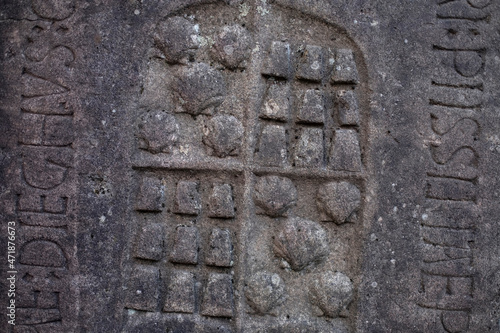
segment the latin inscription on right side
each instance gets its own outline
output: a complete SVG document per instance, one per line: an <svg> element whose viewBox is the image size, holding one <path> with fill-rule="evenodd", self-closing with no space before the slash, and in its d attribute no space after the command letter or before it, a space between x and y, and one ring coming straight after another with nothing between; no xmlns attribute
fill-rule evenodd
<svg viewBox="0 0 500 333"><path fill-rule="evenodd" d="M425 212L421 218L420 232L423 251L421 267L421 298L418 305L424 308L438 311L441 318L440 329L449 332L467 332L470 324L470 313L474 303L474 275L473 256L475 236L475 231L480 222L480 215L476 213L479 193L478 174L480 160L479 138L485 86L483 80L486 45L483 33L489 24L489 1L467 0L469 1L438 1L436 15L437 26L435 39L432 50L435 61L440 67L435 70L431 79L428 99L430 124L433 135L429 145L431 160L427 172L425 193L426 197Z"/></svg>

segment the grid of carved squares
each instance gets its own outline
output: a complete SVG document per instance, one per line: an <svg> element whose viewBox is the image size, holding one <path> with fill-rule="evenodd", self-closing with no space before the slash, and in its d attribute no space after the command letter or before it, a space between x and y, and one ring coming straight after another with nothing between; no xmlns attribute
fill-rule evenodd
<svg viewBox="0 0 500 333"><path fill-rule="evenodd" d="M158 268L152 265L136 265L129 280L129 295L126 307L139 310L156 311L159 294L160 273ZM166 288L166 297L163 306L163 312L190 313L196 312L196 274L190 271L175 268L169 271ZM232 317L234 305L233 292L233 279L231 274L223 273L209 273L203 293L201 311L201 315L216 317ZM198 253L201 239L199 229L195 226L178 225L175 229L172 248L167 259L174 265L197 265L200 261ZM136 236L133 253L136 258L154 261L160 261L164 254L164 227L157 223L151 223L140 228ZM204 256L204 263L208 266L223 268L229 268L233 266L233 245L229 229L212 228ZM139 212L160 212L164 209L165 195L165 186L160 179L152 177L143 177L139 189L134 208ZM197 181L184 180L177 182L173 213L183 215L199 215L202 208L202 200L199 190L199 185ZM230 184L218 184L213 184L209 202L208 216L212 218L219 218L230 219L235 217L235 211L232 188Z"/></svg>
<svg viewBox="0 0 500 333"><path fill-rule="evenodd" d="M260 136L256 155L260 164L267 166L285 166L290 163L287 148L291 141L287 132L286 123L290 123L297 139L292 150L292 165L299 167L329 168L334 170L351 171L361 171L361 158L358 132L356 128L361 124L356 93L354 90L337 90L333 95L325 89L323 83L329 81L333 84L356 85L359 80L353 52L347 49L336 49L331 71L326 63L327 51L320 46L306 45L299 59L292 59L291 45L283 42L273 42L261 72L268 80L263 103L259 115L261 126ZM330 125L326 117L335 114L334 121L338 128L333 131L331 145L326 139L330 134ZM295 77L299 83L308 83L297 87L290 80L294 60L296 64ZM293 93L298 103L291 103ZM331 76L328 80L328 72L332 72ZM326 159L324 150L328 150Z"/></svg>

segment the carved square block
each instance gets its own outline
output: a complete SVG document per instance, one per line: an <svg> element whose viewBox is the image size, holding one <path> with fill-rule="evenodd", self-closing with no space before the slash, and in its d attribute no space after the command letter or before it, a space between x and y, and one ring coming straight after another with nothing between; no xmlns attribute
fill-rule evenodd
<svg viewBox="0 0 500 333"><path fill-rule="evenodd" d="M337 83L350 83L355 84L359 82L359 77L358 72L355 61L353 52L349 49L337 49L335 56L334 70L332 78L332 82Z"/></svg>
<svg viewBox="0 0 500 333"><path fill-rule="evenodd" d="M263 165L272 166L281 166L287 164L287 137L285 127L278 125L264 125L259 143L259 150L257 153L258 158Z"/></svg>
<svg viewBox="0 0 500 333"><path fill-rule="evenodd" d="M361 159L361 155L358 134L355 130L341 129L335 131L333 143L330 150L329 164L332 169L346 171L361 171L362 166Z"/></svg>
<svg viewBox="0 0 500 333"><path fill-rule="evenodd" d="M199 236L199 232L197 228L193 226L185 226L179 225L176 229L173 248L170 257L170 261L174 263L191 264L197 264L198 262Z"/></svg>
<svg viewBox="0 0 500 333"><path fill-rule="evenodd" d="M138 258L157 261L162 258L163 248L163 242L164 232L163 227L159 224L149 224L139 228L137 234L134 252L134 256Z"/></svg>
<svg viewBox="0 0 500 333"><path fill-rule="evenodd" d="M136 198L135 207L136 211L155 212L160 212L162 211L165 198L165 188L160 179L151 177L144 176L141 180L139 191Z"/></svg>
<svg viewBox="0 0 500 333"><path fill-rule="evenodd" d="M324 123L324 116L325 110L324 95L322 91L317 90L313 89L308 89L310 90L306 90L303 96L302 104L298 111L297 116L297 121L299 122L320 124Z"/></svg>
<svg viewBox="0 0 500 333"><path fill-rule="evenodd" d="M232 218L235 216L235 212L232 188L230 184L214 184L213 187L212 192L209 198L209 203L210 209L209 216L219 218Z"/></svg>
<svg viewBox="0 0 500 333"><path fill-rule="evenodd" d="M194 181L181 181L177 183L176 196L176 202L175 200L174 210L176 213L190 215L197 215L200 213L202 205L201 204L201 197L199 191L199 183Z"/></svg>
<svg viewBox="0 0 500 333"><path fill-rule="evenodd" d="M268 87L266 94L265 100L260 112L260 117L264 119L270 119L280 121L287 121L289 117L290 109L290 88L289 84L278 82L271 82Z"/></svg>
<svg viewBox="0 0 500 333"><path fill-rule="evenodd" d="M141 265L143 266L136 266L129 279L128 284L126 307L138 310L151 311L155 311L157 306L158 300L159 270L155 267Z"/></svg>
<svg viewBox="0 0 500 333"><path fill-rule="evenodd" d="M338 116L340 125L359 125L359 112L357 98L355 92L351 90L342 90L337 92L336 96L337 100L336 101L338 108Z"/></svg>
<svg viewBox="0 0 500 333"><path fill-rule="evenodd" d="M229 267L233 266L233 247L229 230L224 229L214 228L211 233L205 261L206 264L212 266L225 267Z"/></svg>
<svg viewBox="0 0 500 333"><path fill-rule="evenodd" d="M296 145L294 158L295 166L300 167L321 167L323 163L324 155L323 132L322 128L301 128L298 141Z"/></svg>
<svg viewBox="0 0 500 333"><path fill-rule="evenodd" d="M291 54L290 47L289 43L282 42L278 41L273 41L269 49L269 52L262 69L262 74L283 78L288 78L290 74L290 58Z"/></svg>
<svg viewBox="0 0 500 333"><path fill-rule="evenodd" d="M298 79L303 79L318 82L320 82L323 76L324 68L324 57L323 50L320 46L310 45L306 45L301 57L299 58L299 62L296 75Z"/></svg>
<svg viewBox="0 0 500 333"><path fill-rule="evenodd" d="M227 317L229 318L233 316L234 303L233 290L232 276L228 274L210 273L206 287L204 291L202 307L202 314L206 316L217 317Z"/></svg>
<svg viewBox="0 0 500 333"><path fill-rule="evenodd" d="M163 312L169 312L192 313L195 311L195 277L193 273L185 271L180 271L174 270L170 276L167 287L165 304L163 308Z"/></svg>

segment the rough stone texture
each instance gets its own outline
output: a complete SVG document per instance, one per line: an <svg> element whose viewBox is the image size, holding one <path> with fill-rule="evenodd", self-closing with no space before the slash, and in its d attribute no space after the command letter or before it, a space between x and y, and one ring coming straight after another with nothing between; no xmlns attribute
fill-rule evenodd
<svg viewBox="0 0 500 333"><path fill-rule="evenodd" d="M132 309L147 311L155 311L158 303L159 291L158 285L159 281L159 272L157 268L149 266L136 266L131 274L127 287L127 298L125 306Z"/></svg>
<svg viewBox="0 0 500 333"><path fill-rule="evenodd" d="M198 264L199 235L199 231L196 227L184 226L177 226L175 235L173 249L170 255L170 261L175 263L190 264Z"/></svg>
<svg viewBox="0 0 500 333"><path fill-rule="evenodd" d="M247 279L245 290L245 295L249 304L257 313L266 314L274 308L280 305L284 302L286 297L285 286L279 275L266 272L258 272Z"/></svg>
<svg viewBox="0 0 500 333"><path fill-rule="evenodd" d="M224 26L221 32L216 36L212 51L213 58L227 67L232 69L240 67L245 69L246 65L246 61L249 57L253 46L253 39L246 29L238 25L234 25L230 26Z"/></svg>
<svg viewBox="0 0 500 333"><path fill-rule="evenodd" d="M198 115L203 112L209 113L223 102L226 95L226 84L221 73L204 63L196 63L181 67L175 77L175 82L173 85L173 90L178 112L185 112L194 116Z"/></svg>
<svg viewBox="0 0 500 333"><path fill-rule="evenodd" d="M332 81L338 83L358 83L359 79L358 72L352 50L346 49L338 49L335 55L334 72L332 76Z"/></svg>
<svg viewBox="0 0 500 333"><path fill-rule="evenodd" d="M360 207L361 195L359 189L353 184L346 182L342 182L338 183L329 183L321 185L318 190L317 199L317 204L319 209L323 216L321 221L332 221L338 224L349 222L355 222L357 218L357 213Z"/></svg>
<svg viewBox="0 0 500 333"><path fill-rule="evenodd" d="M160 179L153 177L142 177L140 185L137 195L135 205L135 209L139 211L158 212L162 211L164 203L164 199L165 187L162 183Z"/></svg>
<svg viewBox="0 0 500 333"><path fill-rule="evenodd" d="M290 46L288 43L277 41L273 41L269 49L267 57L262 69L262 73L271 76L282 78L288 78L290 71L290 52L291 54Z"/></svg>
<svg viewBox="0 0 500 333"><path fill-rule="evenodd" d="M332 317L336 317L340 316L342 311L346 310L346 309L352 301L354 292L352 282L345 274L338 272L333 272L327 271L315 277L310 288L310 298L311 302L320 308L323 312L325 316Z"/></svg>
<svg viewBox="0 0 500 333"><path fill-rule="evenodd" d="M174 17L168 18L159 22L154 33L154 39L157 46L162 52L167 62L174 63L181 63L186 64L190 58L194 56L196 50L199 46L198 29L196 25L185 18L176 16Z"/></svg>
<svg viewBox="0 0 500 333"><path fill-rule="evenodd" d="M199 183L192 181L180 181L177 185L176 195L176 199L174 209L175 212L181 214L194 215L198 215L202 207L201 203L201 199L199 191Z"/></svg>
<svg viewBox="0 0 500 333"><path fill-rule="evenodd" d="M290 218L279 229L279 233L274 237L273 248L276 255L284 259L291 267L294 271L299 271L310 265L317 264L326 258L330 250L328 243L327 235L324 229L318 224L312 221L299 218Z"/></svg>
<svg viewBox="0 0 500 333"><path fill-rule="evenodd" d="M195 310L195 277L193 273L184 271L174 271L170 277L167 288L165 304L163 308L163 312L189 313L193 313Z"/></svg>
<svg viewBox="0 0 500 333"><path fill-rule="evenodd" d="M214 228L211 233L210 236L209 246L207 255L205 259L206 264L208 265L220 267L229 267L233 266L233 246L229 230L223 230L216 228Z"/></svg>
<svg viewBox="0 0 500 333"><path fill-rule="evenodd" d="M285 127L280 125L265 125L260 136L259 149L258 147L257 155L264 165L273 166L284 166L287 162L287 135Z"/></svg>
<svg viewBox="0 0 500 333"><path fill-rule="evenodd" d="M0 3L0 250L4 260L0 270L0 332L238 332L369 332L478 333L499 331L500 314L500 228L499 224L500 148L498 107L500 98L500 3L489 0L424 1L186 0L157 1L5 0ZM291 219L305 219L325 231L329 252L317 263L298 271L273 251L273 240ZM327 272L343 272L352 282L352 302L330 319L327 305L311 301L312 286ZM279 275L287 291L283 302L263 315L250 305L244 284L259 272ZM181 308L165 313L169 284L176 272L186 272L193 297L188 314ZM214 266L208 256L213 229L228 230L232 244L233 266ZM257 182L269 175L289 179L296 193L294 201L272 192L257 205ZM224 141L225 126L209 145L203 127L222 116L232 116L242 125L241 138ZM323 96L323 120L308 121L301 110L307 90ZM303 132L322 137L323 157L315 164L297 165L296 156L320 151L320 140L301 139ZM16 326L7 323L8 290L12 273L16 275ZM332 190L317 197L323 186L346 182L359 189L359 206L355 189L334 198ZM178 225L197 230L195 240L180 246L176 239ZM176 247L198 255L190 263L170 261ZM9 234L15 225L15 262L9 268ZM227 191L213 195L215 183L232 187L233 213ZM196 183L195 190L186 189L178 192L179 182ZM163 228L163 250L156 251L160 237L156 226ZM222 305L220 295L232 295Z"/></svg>
<svg viewBox="0 0 500 333"><path fill-rule="evenodd" d="M360 171L362 166L361 157L358 135L356 131L348 129L340 129L335 131L334 138L334 142L331 147L329 163L331 168L335 170L350 171Z"/></svg>
<svg viewBox="0 0 500 333"><path fill-rule="evenodd" d="M324 51L321 46L311 45L306 45L301 55L299 62L296 76L300 79L309 80L319 82L321 81L323 74L324 55Z"/></svg>
<svg viewBox="0 0 500 333"><path fill-rule="evenodd" d="M134 252L134 256L138 258L157 261L162 258L164 242L164 230L161 224L148 224L141 227L137 234Z"/></svg>
<svg viewBox="0 0 500 333"><path fill-rule="evenodd" d="M161 153L168 153L172 152L174 146L177 144L179 136L179 125L174 116L169 114L164 111L157 111L155 112L148 112L142 115L138 125L139 129L137 135L139 142L139 147L154 154Z"/></svg>
<svg viewBox="0 0 500 333"><path fill-rule="evenodd" d="M265 101L262 108L260 112L260 117L264 119L270 119L280 121L287 121L289 117L290 111L290 89L289 85L282 83L278 81L270 80L266 94Z"/></svg>
<svg viewBox="0 0 500 333"><path fill-rule="evenodd" d="M222 115L213 117L209 120L204 131L204 143L213 150L213 154L219 157L225 157L229 155L238 155L240 151L244 130L242 124L233 116Z"/></svg>
<svg viewBox="0 0 500 333"><path fill-rule="evenodd" d="M214 184L209 200L210 210L209 215L210 217L225 218L233 218L235 215L235 208L234 203L233 192L232 188L230 184Z"/></svg>
<svg viewBox="0 0 500 333"><path fill-rule="evenodd" d="M321 129L313 128L302 128L299 134L299 140L297 146L296 144L294 159L295 166L300 167L309 167L307 166L316 167L323 165L324 155L324 151L323 132Z"/></svg>
<svg viewBox="0 0 500 333"><path fill-rule="evenodd" d="M297 198L297 191L292 181L288 178L276 176L265 176L258 179L255 186L254 199L257 206L263 209L264 213L273 217L284 215L296 202Z"/></svg>
<svg viewBox="0 0 500 333"><path fill-rule="evenodd" d="M217 317L227 317L229 318L233 316L234 308L233 284L231 275L225 274L213 273L208 276L207 286L205 286L202 304L202 309L201 313L206 316Z"/></svg>
<svg viewBox="0 0 500 333"><path fill-rule="evenodd" d="M325 105L323 93L321 91L315 90L310 89L305 91L303 100L302 105L297 116L297 120L300 122L309 123L315 123L322 124L325 120Z"/></svg>
<svg viewBox="0 0 500 333"><path fill-rule="evenodd" d="M324 99L322 92L315 90L306 90L303 96L303 100L302 105L297 116L297 120L300 122L311 123L318 123L322 124L324 121L325 106Z"/></svg>
<svg viewBox="0 0 500 333"><path fill-rule="evenodd" d="M336 97L336 102L338 106L338 113L339 121L340 125L359 125L359 109L356 94L352 91L348 91L342 90L337 92Z"/></svg>

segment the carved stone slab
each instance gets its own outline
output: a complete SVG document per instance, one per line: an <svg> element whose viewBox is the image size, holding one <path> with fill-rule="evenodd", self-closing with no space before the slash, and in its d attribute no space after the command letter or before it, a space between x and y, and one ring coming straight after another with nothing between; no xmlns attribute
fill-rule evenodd
<svg viewBox="0 0 500 333"><path fill-rule="evenodd" d="M490 0L416 1L392 4L385 1L193 0L180 1L22 0L5 2L0 9L0 60L1 226L1 309L15 300L15 326L3 312L0 332L177 332L346 332L494 332L500 330L499 191L500 179L499 54L500 7ZM15 264L9 268L8 252L14 246ZM15 297L9 293L11 275L15 275ZM15 224L15 245L6 237Z"/></svg>

